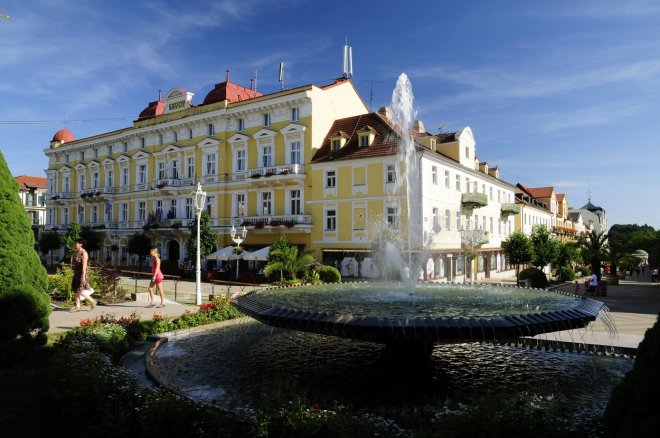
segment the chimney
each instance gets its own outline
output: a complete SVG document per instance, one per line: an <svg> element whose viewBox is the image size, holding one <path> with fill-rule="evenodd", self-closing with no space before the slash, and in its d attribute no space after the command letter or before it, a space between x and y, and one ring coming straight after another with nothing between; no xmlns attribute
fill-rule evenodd
<svg viewBox="0 0 660 438"><path fill-rule="evenodd" d="M420 120L415 120L413 123L413 127L412 129L417 132L422 134L426 132L425 130L424 123Z"/></svg>
<svg viewBox="0 0 660 438"><path fill-rule="evenodd" d="M392 116L392 113L390 108L388 107L381 107L378 111L378 113L384 116L389 120L391 120Z"/></svg>
<svg viewBox="0 0 660 438"><path fill-rule="evenodd" d="M230 76L229 71L229 69L227 69L226 72L226 83L229 83Z"/></svg>

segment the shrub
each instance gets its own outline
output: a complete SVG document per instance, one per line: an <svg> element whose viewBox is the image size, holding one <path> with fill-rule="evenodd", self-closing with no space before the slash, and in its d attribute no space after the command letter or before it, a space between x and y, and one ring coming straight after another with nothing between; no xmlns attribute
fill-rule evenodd
<svg viewBox="0 0 660 438"><path fill-rule="evenodd" d="M320 280L327 283L337 283L341 282L341 275L339 271L335 268L331 266L320 266L317 270Z"/></svg>
<svg viewBox="0 0 660 438"><path fill-rule="evenodd" d="M583 266L578 269L578 270L582 275L582 276L586 277L591 275L591 271L589 267Z"/></svg>
<svg viewBox="0 0 660 438"><path fill-rule="evenodd" d="M575 273L571 268L567 267L561 267L557 269L556 274L559 281L571 281L575 279Z"/></svg>
<svg viewBox="0 0 660 438"><path fill-rule="evenodd" d="M524 280L528 279L531 280L531 287L538 288L544 288L548 286L548 281L546 275L540 270L536 268L528 268L520 272L519 277L520 280Z"/></svg>
<svg viewBox="0 0 660 438"><path fill-rule="evenodd" d="M633 369L626 375L624 379L614 390L604 415L604 420L607 436L655 436L660 428L660 418L657 414L658 403L657 398L660 391L660 375L657 371L660 367L660 317L652 328L648 329L643 340L639 346Z"/></svg>
<svg viewBox="0 0 660 438"><path fill-rule="evenodd" d="M73 271L69 264L61 264L56 273L56 274L48 276L48 291L53 299L70 301L73 295L72 292L71 287L73 276Z"/></svg>

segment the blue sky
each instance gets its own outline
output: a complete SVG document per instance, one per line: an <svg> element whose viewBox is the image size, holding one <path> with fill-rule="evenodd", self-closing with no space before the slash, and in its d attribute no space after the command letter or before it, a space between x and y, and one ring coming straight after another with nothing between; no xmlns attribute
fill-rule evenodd
<svg viewBox="0 0 660 438"><path fill-rule="evenodd" d="M0 22L0 146L13 174L43 175L47 164L43 151L56 131L66 126L79 138L127 127L157 94L179 86L195 93L193 102L199 104L214 84L224 81L226 68L231 70L231 81L248 87L256 71L258 90L265 93L279 91L278 63L285 62L285 87L325 83L341 75L343 47L346 37L353 48L354 82L364 99L375 110L389 103L397 77L403 71L411 78L417 114L430 132L451 132L469 125L475 134L479 159L499 166L503 179L533 187L554 186L559 193L566 193L571 206L580 208L589 198L607 211L609 223L646 223L660 229L660 3L652 0L552 1L355 1L350 3L304 0L140 1L0 0L0 10L11 18Z"/></svg>

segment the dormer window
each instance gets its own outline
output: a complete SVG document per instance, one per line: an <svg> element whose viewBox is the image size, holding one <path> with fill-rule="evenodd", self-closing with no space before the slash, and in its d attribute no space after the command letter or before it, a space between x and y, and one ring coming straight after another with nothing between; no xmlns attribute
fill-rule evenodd
<svg viewBox="0 0 660 438"><path fill-rule="evenodd" d="M470 157L470 150L469 146L465 146L465 158L469 159Z"/></svg>
<svg viewBox="0 0 660 438"><path fill-rule="evenodd" d="M337 151L340 149L341 145L341 140L337 139L331 141L331 147L332 151Z"/></svg>
<svg viewBox="0 0 660 438"><path fill-rule="evenodd" d="M365 147L371 145L376 135L376 131L370 126L366 126L358 131L358 143L360 147Z"/></svg>
<svg viewBox="0 0 660 438"><path fill-rule="evenodd" d="M348 135L342 131L337 131L331 138L330 136L330 141L331 151L337 151L343 147L345 145L348 138Z"/></svg>

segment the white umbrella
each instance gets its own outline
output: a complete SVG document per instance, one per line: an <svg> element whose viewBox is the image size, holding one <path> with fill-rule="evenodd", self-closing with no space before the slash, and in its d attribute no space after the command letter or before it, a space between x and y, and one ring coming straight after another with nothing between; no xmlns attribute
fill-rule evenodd
<svg viewBox="0 0 660 438"><path fill-rule="evenodd" d="M256 251L246 254L246 252L242 253L242 258L245 260L263 261L267 261L268 257L271 247L267 246Z"/></svg>
<svg viewBox="0 0 660 438"><path fill-rule="evenodd" d="M213 253L206 256L206 260L234 260L238 258L234 253L235 246L228 246L224 248L219 250L218 250Z"/></svg>

